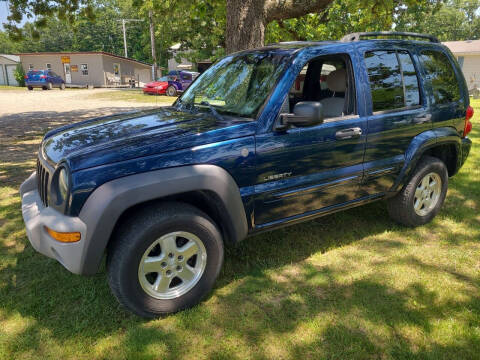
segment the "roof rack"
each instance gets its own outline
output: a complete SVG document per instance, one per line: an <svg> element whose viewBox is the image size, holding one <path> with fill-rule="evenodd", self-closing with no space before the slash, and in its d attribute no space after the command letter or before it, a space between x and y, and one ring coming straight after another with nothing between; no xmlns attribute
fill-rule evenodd
<svg viewBox="0 0 480 360"><path fill-rule="evenodd" d="M392 32L383 31L379 32L360 32L348 34L344 36L341 40L341 42L349 42L358 41L362 38L390 37L393 38L399 37L410 38L428 39L431 42L435 43L439 43L439 40L435 36L423 34L408 32Z"/></svg>

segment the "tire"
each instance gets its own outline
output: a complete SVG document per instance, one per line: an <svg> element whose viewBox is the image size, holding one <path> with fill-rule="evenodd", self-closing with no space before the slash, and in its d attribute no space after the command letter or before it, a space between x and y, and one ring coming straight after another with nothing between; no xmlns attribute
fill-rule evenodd
<svg viewBox="0 0 480 360"><path fill-rule="evenodd" d="M177 91L175 87L171 85L167 88L166 93L167 96L171 96L172 97L177 96Z"/></svg>
<svg viewBox="0 0 480 360"><path fill-rule="evenodd" d="M135 314L147 318L152 318L182 310L194 306L210 292L223 264L224 250L222 236L214 222L204 213L191 205L174 202L146 206L123 223L115 233L107 252L107 263L108 279L111 290L120 303ZM189 255L185 252L185 258L180 261L180 250L195 243L198 250L197 255ZM143 270L147 259L154 260L156 273ZM153 290L157 281L161 285L164 278L168 284L164 292ZM190 275L195 272L191 269L199 270L191 280L183 281L184 274ZM173 233L176 237L176 242L167 243ZM155 244L164 239L161 246ZM174 257L168 257L168 253L174 253ZM175 289L173 295L170 287ZM172 250L166 251L169 245Z"/></svg>
<svg viewBox="0 0 480 360"><path fill-rule="evenodd" d="M49 82L47 85L47 89L50 90L54 89L53 88L53 84Z"/></svg>
<svg viewBox="0 0 480 360"><path fill-rule="evenodd" d="M390 217L397 222L406 226L413 227L423 225L431 221L441 209L446 196L448 185L448 174L446 166L442 161L434 157L426 156L421 159L409 181L397 195L387 201L387 206Z"/></svg>
<svg viewBox="0 0 480 360"><path fill-rule="evenodd" d="M59 90L65 90L65 83L61 83L59 88L61 89Z"/></svg>
<svg viewBox="0 0 480 360"><path fill-rule="evenodd" d="M46 86L42 86L42 90L47 90L47 87Z"/></svg>
<svg viewBox="0 0 480 360"><path fill-rule="evenodd" d="M28 90L32 91L33 89L33 87L31 86L26 87L28 88Z"/></svg>

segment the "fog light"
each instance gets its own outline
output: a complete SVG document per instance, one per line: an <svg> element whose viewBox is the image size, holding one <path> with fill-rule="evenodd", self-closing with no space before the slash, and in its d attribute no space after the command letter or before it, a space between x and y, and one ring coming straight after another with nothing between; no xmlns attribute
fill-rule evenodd
<svg viewBox="0 0 480 360"><path fill-rule="evenodd" d="M51 229L46 226L44 227L48 234L54 239L61 242L68 242L66 243L72 242L76 242L80 240L81 236L80 232L58 232Z"/></svg>

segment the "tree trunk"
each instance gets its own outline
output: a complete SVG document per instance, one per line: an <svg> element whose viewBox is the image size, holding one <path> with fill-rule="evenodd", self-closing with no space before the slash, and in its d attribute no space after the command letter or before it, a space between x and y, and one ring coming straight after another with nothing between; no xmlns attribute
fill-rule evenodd
<svg viewBox="0 0 480 360"><path fill-rule="evenodd" d="M226 10L227 14L226 23L226 52L231 53L237 51L263 46L264 42L265 25L264 8L264 0L227 0Z"/></svg>
<svg viewBox="0 0 480 360"><path fill-rule="evenodd" d="M225 36L227 53L263 46L266 26L270 21L299 17L312 12L319 12L326 9L333 0L227 0L226 9L226 29Z"/></svg>

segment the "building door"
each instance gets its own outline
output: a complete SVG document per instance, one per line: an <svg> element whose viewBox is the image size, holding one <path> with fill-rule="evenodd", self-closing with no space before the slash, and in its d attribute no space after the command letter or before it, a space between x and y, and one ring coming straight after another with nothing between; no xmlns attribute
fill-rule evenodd
<svg viewBox="0 0 480 360"><path fill-rule="evenodd" d="M64 64L65 78L65 83L70 84L71 82L71 70L69 62Z"/></svg>
<svg viewBox="0 0 480 360"><path fill-rule="evenodd" d="M17 86L19 85L15 78L14 71L15 73L16 65L5 65L6 69L6 76L8 85L13 86Z"/></svg>
<svg viewBox="0 0 480 360"><path fill-rule="evenodd" d="M4 67L1 63L0 66L0 85L7 85L6 80L4 73Z"/></svg>

